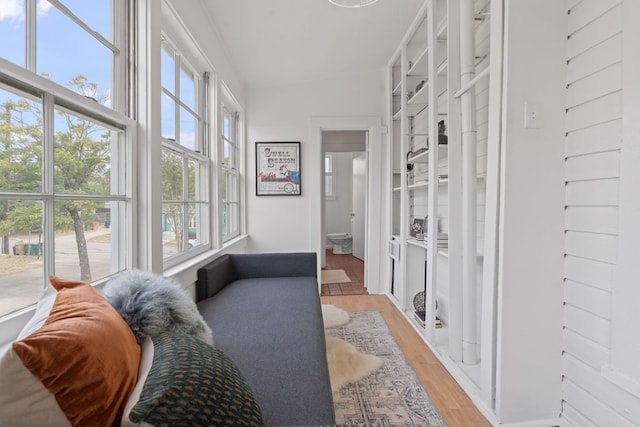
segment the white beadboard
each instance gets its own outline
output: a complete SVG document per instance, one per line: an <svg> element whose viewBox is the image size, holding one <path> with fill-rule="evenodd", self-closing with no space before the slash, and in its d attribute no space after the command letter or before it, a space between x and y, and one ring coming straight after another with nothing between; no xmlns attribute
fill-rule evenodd
<svg viewBox="0 0 640 427"><path fill-rule="evenodd" d="M568 304L578 307L594 315L610 321L611 319L611 293L573 281L566 280L564 287L564 301Z"/></svg>
<svg viewBox="0 0 640 427"><path fill-rule="evenodd" d="M593 47L595 45L620 33L622 26L622 6L618 5L606 13L599 19L591 23L574 33L569 33L569 38L567 44L567 59L571 60L573 58Z"/></svg>
<svg viewBox="0 0 640 427"><path fill-rule="evenodd" d="M577 427L610 426L632 427L640 422L638 407L633 398L615 387L600 374L601 368L609 362L611 303L611 292L617 254L620 152L622 136L622 0L568 0L567 40L565 174L565 258L563 356L563 398L561 418L564 425ZM634 412L624 412L627 405L635 405Z"/></svg>
<svg viewBox="0 0 640 427"><path fill-rule="evenodd" d="M577 411L569 404L567 402L563 402L561 418L562 423L559 427L599 427L590 421Z"/></svg>
<svg viewBox="0 0 640 427"><path fill-rule="evenodd" d="M565 329L563 332L563 336L564 352L582 360L585 363L595 369L601 369L604 364L608 362L609 356L609 350L605 347L569 329Z"/></svg>
<svg viewBox="0 0 640 427"><path fill-rule="evenodd" d="M622 81L622 63L616 63L587 77L569 85L567 92L566 108L570 109L579 105L605 96L617 92L621 91Z"/></svg>
<svg viewBox="0 0 640 427"><path fill-rule="evenodd" d="M567 132L573 131L609 121L621 118L622 110L622 105L621 92L618 91L596 99L585 104L582 104L568 110L566 116L566 128Z"/></svg>
<svg viewBox="0 0 640 427"><path fill-rule="evenodd" d="M614 178L619 177L619 166L620 152L617 150L605 152L583 155L566 159L566 170L565 179L567 182L584 180Z"/></svg>
<svg viewBox="0 0 640 427"><path fill-rule="evenodd" d="M566 138L565 149L565 155L569 157L605 151L620 149L622 138L622 124L621 119L611 121L592 126L569 133Z"/></svg>
<svg viewBox="0 0 640 427"><path fill-rule="evenodd" d="M612 263L615 263L617 251L617 237L612 235L584 232L570 231L566 231L565 248L565 253L580 257Z"/></svg>
<svg viewBox="0 0 640 427"><path fill-rule="evenodd" d="M566 83L571 84L578 80L605 68L613 64L621 61L622 53L622 36L619 34L613 37L595 45L595 46L576 57L570 59L567 65L567 76Z"/></svg>
<svg viewBox="0 0 640 427"><path fill-rule="evenodd" d="M578 207L567 207L565 211L565 226L567 230L592 232L606 234L617 234L618 230L618 208L615 206L580 206Z"/></svg>
<svg viewBox="0 0 640 427"><path fill-rule="evenodd" d="M567 0L567 7L569 11L570 11L579 4L585 0Z"/></svg>
<svg viewBox="0 0 640 427"><path fill-rule="evenodd" d="M595 398L590 394L569 380L564 380L563 387L563 393L565 401L570 402L572 407L574 407L578 412L598 426L605 427L611 426L622 427L638 427L614 411L604 403Z"/></svg>
<svg viewBox="0 0 640 427"><path fill-rule="evenodd" d="M564 357L564 372L580 388L591 391L594 397L603 402L612 410L619 414L624 414L625 421L629 422L635 426L640 425L640 407L637 403L637 399L624 391L600 375L599 371L590 367L579 360L571 356ZM618 425L613 423L608 425Z"/></svg>
<svg viewBox="0 0 640 427"><path fill-rule="evenodd" d="M608 349L610 348L610 336L609 332L610 322L605 319L601 318L581 309L565 303L564 316L565 325L573 325L566 328Z"/></svg>
<svg viewBox="0 0 640 427"><path fill-rule="evenodd" d="M568 16L568 33L571 34L584 27L594 21L598 19L609 10L622 3L622 0L586 0L581 3L572 9Z"/></svg>
<svg viewBox="0 0 640 427"><path fill-rule="evenodd" d="M612 283L614 268L614 264L592 260L574 256L568 255L565 258L565 278L574 281L598 288L604 291L610 291Z"/></svg>
<svg viewBox="0 0 640 427"><path fill-rule="evenodd" d="M566 204L570 206L609 206L618 204L618 195L619 179L617 177L606 179L596 179L572 182L567 182L565 192Z"/></svg>

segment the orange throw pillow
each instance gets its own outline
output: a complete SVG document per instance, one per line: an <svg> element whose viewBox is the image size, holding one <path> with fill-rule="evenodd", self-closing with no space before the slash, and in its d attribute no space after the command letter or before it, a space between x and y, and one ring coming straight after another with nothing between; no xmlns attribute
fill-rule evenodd
<svg viewBox="0 0 640 427"><path fill-rule="evenodd" d="M125 404L136 383L140 357L140 349L131 330L119 314L100 293L87 283L62 280L52 276L49 280L58 291L55 302L44 325L34 333L21 340L13 343L13 349L27 369L54 395L58 404L73 426L99 425L104 426L119 425Z"/></svg>

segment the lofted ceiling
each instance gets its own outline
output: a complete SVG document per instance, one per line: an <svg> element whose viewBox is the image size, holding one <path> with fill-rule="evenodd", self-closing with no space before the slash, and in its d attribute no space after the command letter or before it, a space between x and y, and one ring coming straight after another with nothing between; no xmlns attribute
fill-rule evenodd
<svg viewBox="0 0 640 427"><path fill-rule="evenodd" d="M381 0L368 7L349 9L338 7L325 0L203 0L211 12L211 16L235 66L246 86L250 88L277 86L310 82L367 72L373 69L381 69L388 63L425 0Z"/></svg>

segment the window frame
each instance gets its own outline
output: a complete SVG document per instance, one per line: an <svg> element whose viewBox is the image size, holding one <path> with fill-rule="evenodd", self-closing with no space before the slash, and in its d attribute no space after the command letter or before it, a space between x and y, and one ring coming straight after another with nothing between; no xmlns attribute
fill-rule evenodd
<svg viewBox="0 0 640 427"><path fill-rule="evenodd" d="M337 176L337 172L335 167L336 163L336 157L334 153L330 152L325 152L324 174L325 178L325 200L337 200L337 188L336 184ZM328 157L330 159L331 167L331 171L327 172L326 167L326 163ZM327 189L326 183L326 179L327 175L331 177L331 186Z"/></svg>
<svg viewBox="0 0 640 427"><path fill-rule="evenodd" d="M229 184L229 180L222 178L226 175L229 177L234 177L237 187L236 201L225 200L228 188L220 188L219 193L220 209L219 209L221 229L221 236L223 244L232 239L240 235L242 230L241 214L242 200L242 194L240 165L242 159L240 155L241 151L241 145L238 137L239 133L239 113L236 111L231 111L231 106L223 100L221 109L222 121L220 136L220 182ZM237 225L235 229L229 230L229 222L225 223L225 217L224 213L225 207L234 203L237 209L237 213L234 221ZM224 155L225 143L228 143L232 153L229 157L234 160L229 165L224 162ZM230 118L229 138L225 137L224 126L224 122L226 117Z"/></svg>
<svg viewBox="0 0 640 427"><path fill-rule="evenodd" d="M196 244L191 246L189 235L189 222L182 220L182 227L183 245L176 253L165 255L164 250L161 251L164 270L173 268L212 247L212 234L210 229L212 205L210 186L211 177L210 140L207 130L211 115L209 109L210 78L206 62L179 25L164 16L159 55L163 56L163 51L167 45L173 55L174 94L163 88L162 78L160 78L160 100L163 95L168 95L174 103L174 138L166 138L160 130L161 151L167 150L183 158L183 188L181 200L166 200L161 195L163 210L166 203L175 204L182 204L183 219L190 205L199 205L195 215L200 216ZM180 108L185 108L189 114L195 115L197 121L194 150L184 145L180 141ZM180 72L183 68L189 70L194 79L195 93L194 108L189 107L180 96ZM202 196L190 200L188 193L188 161L193 161L200 166L196 174L195 185L196 195ZM159 192L163 193L162 183Z"/></svg>
<svg viewBox="0 0 640 427"><path fill-rule="evenodd" d="M28 193L10 192L0 192L2 199L40 201L43 206L43 261L43 290L48 282L48 276L56 274L55 265L55 230L53 216L55 203L67 200L119 201L125 204L125 209L116 209L110 213L118 219L112 222L119 225L111 232L116 241L111 247L112 252L111 267L117 269L106 276L92 281L93 284L103 283L111 276L134 266L133 254L135 249L129 235L134 232L133 216L132 212L136 201L133 190L135 186L135 165L133 161L136 142L137 123L129 117L110 108L100 104L69 89L0 57L0 81L2 86L14 92L20 92L42 98L43 130L43 174L41 178L43 186L39 192ZM55 164L53 153L54 131L52 117L56 110L61 108L77 116L92 120L105 127L123 133L120 149L112 153L111 166L116 170L123 171L112 182L112 192L108 195L74 194L62 193L54 188L53 179ZM5 318L13 313L8 313L0 317ZM21 309L26 309L31 305L27 305ZM21 313L19 308L14 313Z"/></svg>

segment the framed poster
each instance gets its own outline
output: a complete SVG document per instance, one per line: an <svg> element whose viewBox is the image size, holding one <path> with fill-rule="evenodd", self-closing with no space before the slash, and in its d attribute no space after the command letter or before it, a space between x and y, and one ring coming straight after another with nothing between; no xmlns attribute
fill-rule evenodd
<svg viewBox="0 0 640 427"><path fill-rule="evenodd" d="M265 196L272 195L297 196L301 195L300 142L256 142L256 196Z"/></svg>

